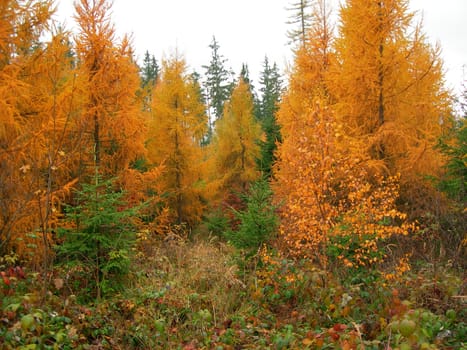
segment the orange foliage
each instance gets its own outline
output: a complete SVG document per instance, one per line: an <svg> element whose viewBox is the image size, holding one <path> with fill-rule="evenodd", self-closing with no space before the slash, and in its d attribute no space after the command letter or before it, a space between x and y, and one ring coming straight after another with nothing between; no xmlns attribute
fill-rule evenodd
<svg viewBox="0 0 467 350"><path fill-rule="evenodd" d="M308 113L313 106L317 97L322 102L329 103L332 99L327 86L328 72L334 64L335 60L331 45L334 39L332 35L333 29L330 20L330 15L329 10L326 6L326 1L320 0L315 3L313 10L313 14L314 20L308 33L306 42L296 52L294 64L289 81L289 86L287 91L282 98L279 112L279 119L282 119L281 126L281 134L292 138L296 131L301 129L302 116Z"/></svg>
<svg viewBox="0 0 467 350"><path fill-rule="evenodd" d="M282 203L280 233L289 251L293 255L316 258L325 264L325 249L330 238L338 236L351 236L361 244L351 252L353 261L343 261L348 265L369 265L381 260L372 256L378 249L377 243L394 235L406 235L416 227L406 224L406 216L397 210L396 205L399 190L397 177L371 177L364 166L365 162L349 152L347 148L342 147L344 137L340 133L341 127L335 122L330 108L316 104L314 109L302 117L302 128L295 133L296 137L285 138L279 148L274 187L278 203ZM344 245L337 248L345 251L351 248ZM369 183L367 178L373 178ZM340 257L346 259L345 254Z"/></svg>
<svg viewBox="0 0 467 350"><path fill-rule="evenodd" d="M117 176L119 185L127 192L128 206L148 202L143 212L147 216L148 232L168 233L172 222L194 224L200 222L207 198L214 202L232 198L231 192L245 189L248 183L259 176L255 162L259 154L260 128L253 118L253 97L247 83L240 79L225 107L225 113L217 122L212 144L204 149L200 146L207 132L207 120L198 82L188 74L185 61L177 57L164 61L162 75L154 88L150 108L143 110L138 72L129 38L116 42L114 28L109 18L111 3L105 0L78 0L75 5L78 30L75 48L68 39L69 33L51 30L52 0L0 1L0 234L0 253L13 249L24 257L33 251L45 256L62 215L61 207L79 181L86 181L96 168L106 176ZM439 49L430 47L419 26L415 25L406 0L350 0L341 7L339 37L334 39L325 0L317 0L313 12L314 19L303 44L297 51L288 89L284 96L277 116L283 139L278 148L273 184L277 202L282 204L280 234L290 253L325 260L325 249L331 240L338 246L342 237L353 236L360 245L354 249L342 243L340 259L349 266L371 265L379 259L374 254L380 242L394 235L406 234L415 229L395 206L400 191L412 214L432 210L437 204L437 195L421 175L438 175L444 158L433 147L450 119L450 97L444 86ZM146 157L151 170L144 172L131 169L132 163Z"/></svg>
<svg viewBox="0 0 467 350"><path fill-rule="evenodd" d="M383 242L394 235L407 235L417 229L416 224L407 222L407 215L397 210L396 201L399 196L399 180L398 176L385 178L379 176L373 177L373 185L363 180L369 177L369 173L363 170L354 171L349 176L346 182L346 194L339 204L339 214L338 225L330 232L330 237L352 235L351 241L357 242L358 247L351 247L349 243L338 247L342 252L338 257L347 267L371 266L384 260L386 254L380 254L379 242ZM353 163L356 169L363 164Z"/></svg>
<svg viewBox="0 0 467 350"><path fill-rule="evenodd" d="M389 281L393 281L395 280L400 282L405 273L411 270L411 267L409 262L410 254L406 254L406 256L402 258L400 258L398 264L395 268L393 272L384 274L385 279Z"/></svg>
<svg viewBox="0 0 467 350"><path fill-rule="evenodd" d="M94 155L93 125L89 117L97 116L100 123L99 141L103 143L102 158L106 171L116 174L121 170L128 168L131 161L144 152L144 126L136 96L139 85L138 69L132 58L132 52L126 40L117 48L113 45L111 28L106 19L107 6L104 1L95 1L92 6L84 0L78 8L78 23L82 26L77 45L79 60L77 65L71 52L72 47L68 39L71 33L49 30L52 1L3 1L0 5L3 14L0 23L0 165L0 226L1 250L14 250L25 258L32 252L36 261L47 257L53 229L58 225L62 214L61 205L68 197L79 176L83 174L83 165L91 163ZM40 42L45 34L51 34L48 42Z"/></svg>
<svg viewBox="0 0 467 350"><path fill-rule="evenodd" d="M214 201L221 199L227 200L236 191L244 191L248 183L259 178L256 162L260 155L260 148L258 142L262 136L261 127L255 119L253 113L253 98L248 83L241 78L234 89L230 100L225 103L223 117L216 121L213 140L208 151L210 156L206 170L209 181L208 191Z"/></svg>
<svg viewBox="0 0 467 350"><path fill-rule="evenodd" d="M203 191L201 176L202 150L200 145L207 128L207 119L199 91L191 76L186 75L186 64L183 59L176 57L162 62L162 76L155 88L152 100L151 119L149 123L149 129L147 147L149 161L154 165L164 164L165 171L162 177L162 188L167 198L167 203L172 212L173 219L179 224L185 222L192 226L200 221L204 207L201 198Z"/></svg>
<svg viewBox="0 0 467 350"><path fill-rule="evenodd" d="M328 13L322 1L315 9L316 20L310 30L307 42L296 53L294 69L290 78L289 87L281 102L277 117L283 140L277 150L277 162L275 166L273 187L278 205L282 203L280 233L292 254L319 257L323 252L318 249L326 241L328 232L334 224L333 220L338 215L333 183L342 161L337 154L336 138L342 137L341 132L334 121L334 117L328 105L329 98L326 85L326 77L331 61L330 45L331 41Z"/></svg>
<svg viewBox="0 0 467 350"><path fill-rule="evenodd" d="M326 239L328 232L334 224L333 220L338 216L338 203L333 183L336 178L335 171L340 171L342 160L336 157L335 132L332 122L330 109L319 106L317 102L315 107L306 114L301 116L299 128L295 129L294 133L283 135L283 143L278 145L278 158L275 168L275 179L273 186L278 204L282 202L280 233L293 254L302 255L311 257L319 253L318 248ZM279 113L280 118L286 118L283 114ZM279 119L280 124L285 120Z"/></svg>
<svg viewBox="0 0 467 350"><path fill-rule="evenodd" d="M394 235L407 234L416 229L395 206L399 195L399 178L402 183L405 197L428 187L419 175L434 174L442 163L442 158L433 147L449 115L449 97L442 85L441 63L438 52L427 45L418 25L411 37L407 31L414 16L407 11L407 1L350 0L341 10L340 36L333 42L326 9L321 1L315 9L315 21L308 34L308 40L297 52L288 90L283 99L277 116L284 141L278 148L274 187L278 204L282 202L280 234L290 254L313 257L326 263L325 248L331 241L341 253L338 257L348 266L370 265L384 258L384 254L379 254L378 243ZM428 202L426 193L418 206ZM440 115L447 118L440 123Z"/></svg>
<svg viewBox="0 0 467 350"><path fill-rule="evenodd" d="M115 42L115 31L109 19L110 5L104 0L81 0L75 5L77 22L79 26L79 32L76 42L76 47L79 60L78 70L85 80L85 99L83 109L77 122L78 134L83 138L81 156L81 167L96 165L106 174L115 174L129 167L130 163L145 154L144 143L146 126L137 96L139 85L138 67L133 60L133 51L126 36L118 46ZM87 173L84 167L80 172Z"/></svg>
<svg viewBox="0 0 467 350"><path fill-rule="evenodd" d="M126 204L129 208L143 205L140 212L143 221L138 222L138 226L158 234L163 234L167 223L166 220L169 216L167 212L168 210L163 195L164 191L162 179L164 168L162 165L151 169L145 172L141 172L133 169L128 169L120 174L118 181L118 185L125 191L125 200Z"/></svg>
<svg viewBox="0 0 467 350"><path fill-rule="evenodd" d="M37 262L43 258L43 250L47 248L51 228L56 227L61 202L70 191L70 179L63 176L64 172L60 160L60 147L64 139L64 126L67 122L67 112L59 104L70 99L70 82L63 79L68 73L63 47L63 33L53 34L51 42L44 46L38 45L41 36L47 28L52 12L51 1L31 1L26 3L17 1L3 1L0 5L2 13L0 21L0 166L0 251L14 250L22 257L33 256ZM42 241L35 233L42 232Z"/></svg>
<svg viewBox="0 0 467 350"><path fill-rule="evenodd" d="M328 81L328 87L336 100L336 115L344 126L346 134L356 138L370 159L366 164L382 173L387 171L392 175L401 174L402 196L411 206L410 210L419 214L430 209L430 197L437 195L423 179L427 175L439 175L444 159L434 147L444 128L449 124L450 114L450 95L443 85L442 63L439 49L430 46L422 32L420 24L414 24L414 14L408 10L408 0L350 0L341 8L339 34L335 42L335 51L339 64L333 66L331 77Z"/></svg>

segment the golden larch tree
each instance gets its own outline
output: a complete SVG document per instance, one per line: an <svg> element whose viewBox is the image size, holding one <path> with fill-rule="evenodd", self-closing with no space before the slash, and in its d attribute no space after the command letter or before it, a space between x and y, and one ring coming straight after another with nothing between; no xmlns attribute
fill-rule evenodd
<svg viewBox="0 0 467 350"><path fill-rule="evenodd" d="M176 56L162 62L161 79L155 87L152 99L151 118L149 122L149 130L147 144L149 162L153 165L163 164L165 169L162 179L162 187L168 198L168 204L176 223L186 223L193 225L200 221L203 212L201 168L202 156L201 143L207 130L207 118L205 112L205 107L201 101L200 91L194 81L192 76L188 75L185 60Z"/></svg>
<svg viewBox="0 0 467 350"><path fill-rule="evenodd" d="M335 99L328 89L328 77L334 63L334 56L330 45L332 41L329 14L323 1L317 1L315 9L315 20L305 45L296 52L295 63L289 82L289 87L283 98L278 114L278 119L284 141L278 145L277 160L274 170L273 187L277 203L281 205L279 236L285 247L291 254L315 259L325 266L327 262L326 247L329 241L353 240L358 248L353 251L348 251L349 247L344 245L338 258L348 265L368 265L374 262L370 260L377 247L376 242L395 234L406 234L408 229L397 225L396 221L405 217L395 209L395 201L398 195L397 179L371 178L365 166L365 155L360 152L353 139L345 135L343 126L334 111ZM386 216L392 220L388 225L380 227L378 223Z"/></svg>
<svg viewBox="0 0 467 350"><path fill-rule="evenodd" d="M128 38L124 37L118 45L115 40L115 31L109 17L111 5L107 0L81 0L75 4L76 13L75 17L79 27L79 32L76 39L79 72L84 78L86 95L77 126L77 132L83 137L82 166L95 166L104 174L116 175L130 166L131 162L144 155L145 151L144 144L146 126L137 94L139 87L139 70L133 59L133 52Z"/></svg>
<svg viewBox="0 0 467 350"><path fill-rule="evenodd" d="M44 111L35 96L36 90L33 73L39 59L45 50L40 44L41 36L46 33L52 14L52 1L0 1L0 22L0 187L0 252L13 251L25 258L27 243L41 243L34 239L28 241L28 235L39 227L38 200L40 193L45 187L43 174L44 146L45 141L43 132L44 126L41 115Z"/></svg>
<svg viewBox="0 0 467 350"><path fill-rule="evenodd" d="M336 99L336 114L345 128L345 133L353 138L370 157L368 165L375 169L394 175L400 172L405 200L415 200L415 193L426 192L422 190L426 185L422 179L423 175L435 175L441 167L442 159L439 153L433 147L449 119L449 95L443 86L442 64L438 49L430 46L422 33L420 24L414 24L414 14L408 11L408 0L351 0L341 7L339 34L335 42L335 47L338 65L334 66L333 74L328 85ZM414 206L419 208L428 200L426 196L424 200L415 201Z"/></svg>
<svg viewBox="0 0 467 350"><path fill-rule="evenodd" d="M61 205L67 198L77 179L73 177L75 160L79 146L79 138L74 138L73 127L76 111L80 106L80 96L83 92L80 88L73 62L73 58L70 54L71 46L68 40L70 33L61 30L57 32L51 32L50 42L42 43L34 52L34 58L28 66L27 71L28 83L33 87L29 96L30 111L33 115L28 126L24 131L25 135L34 135L29 142L31 149L29 155L30 170L26 174L31 177L34 193L34 204L35 208L30 215L39 221L36 230L42 233L42 246L44 250L44 264L48 257L47 251L52 241L51 231L56 228L62 215ZM37 249L35 257L39 257Z"/></svg>
<svg viewBox="0 0 467 350"><path fill-rule="evenodd" d="M239 80L234 88L230 99L225 103L223 117L216 121L213 140L210 146L210 183L211 193L217 199L222 199L236 191L244 191L249 183L259 178L260 174L257 168L257 160L260 156L260 148L258 142L262 137L262 132L261 127L254 117L253 110L253 97L249 85L241 76Z"/></svg>
<svg viewBox="0 0 467 350"><path fill-rule="evenodd" d="M305 44L300 47L295 53L294 62L291 72L287 91L284 95L280 107L278 119L281 119L281 133L287 135L287 137L293 137L302 126L300 124L304 122L303 115L309 112L314 103L315 98L319 98L323 102L330 103L331 99L327 86L327 78L328 72L334 60L332 48L333 38L333 28L330 18L330 10L325 0L320 0L313 3L313 19L311 27L307 31Z"/></svg>

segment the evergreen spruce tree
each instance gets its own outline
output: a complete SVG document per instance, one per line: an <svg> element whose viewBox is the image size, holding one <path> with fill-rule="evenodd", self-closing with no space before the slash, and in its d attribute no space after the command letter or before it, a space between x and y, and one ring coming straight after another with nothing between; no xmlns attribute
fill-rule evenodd
<svg viewBox="0 0 467 350"><path fill-rule="evenodd" d="M140 70L141 80L141 93L143 104L143 111L151 111L152 97L153 89L157 82L159 78L160 68L157 61L153 54L152 56L147 50L143 60L143 64Z"/></svg>
<svg viewBox="0 0 467 350"><path fill-rule="evenodd" d="M242 196L246 204L246 208L241 211L232 209L236 217L240 223L237 231L228 231L225 233L226 237L236 248L246 250L249 256L257 252L261 245L271 239L276 231L278 224L278 218L276 214L276 208L272 203L272 198L273 194L268 182L263 178L252 183L248 193Z"/></svg>
<svg viewBox="0 0 467 350"><path fill-rule="evenodd" d="M141 68L141 74L142 86L145 87L150 85L154 86L159 76L160 68L156 59L154 55L150 55L149 51L146 51L143 61L143 65Z"/></svg>
<svg viewBox="0 0 467 350"><path fill-rule="evenodd" d="M248 86L253 99L253 113L255 117L259 115L260 107L260 101L256 92L256 90L252 80L250 77L250 73L249 69L248 64L244 63L243 62L239 77L239 79L242 79Z"/></svg>
<svg viewBox="0 0 467 350"><path fill-rule="evenodd" d="M246 83L249 84L249 85L252 91L254 89L252 81L250 78L250 74L248 64L244 63L243 62L240 74L240 78Z"/></svg>
<svg viewBox="0 0 467 350"><path fill-rule="evenodd" d="M119 290L122 286L123 279L129 270L130 262L130 253L134 240L135 229L131 219L137 215L138 208L125 208L125 204L122 200L123 192L114 192L111 179L103 182L97 174L94 183L88 184L82 184L82 190L77 192L77 205L67 207L66 214L66 220L70 223L69 228L59 230L59 234L63 239L63 243L57 246L58 257L67 267L78 267L89 280L87 282L87 291L99 299L105 295Z"/></svg>
<svg viewBox="0 0 467 350"><path fill-rule="evenodd" d="M276 114L280 100L282 88L282 83L278 67L276 63L271 66L267 57L265 57L263 68L260 78L260 91L261 95L258 102L258 106L256 114L257 118L260 122L266 138L260 142L261 150L261 156L258 161L259 168L266 177L271 176L271 168L275 160L276 143L281 141L280 128L276 120Z"/></svg>
<svg viewBox="0 0 467 350"><path fill-rule="evenodd" d="M446 171L444 175L438 183L438 187L443 191L451 198L463 204L464 209L467 202L467 120L467 86L465 86L460 100L461 115L459 119L455 121L451 131L446 136L441 138L438 147L448 159L447 163L445 166Z"/></svg>
<svg viewBox="0 0 467 350"><path fill-rule="evenodd" d="M225 64L227 61L219 52L220 47L214 36L212 42L209 46L211 48L212 52L211 60L209 66L202 66L206 71L206 75L205 88L207 93L208 103L208 108L213 110L214 119L219 119L222 115L225 101L229 99L233 86L233 71L225 69ZM210 116L210 125L213 121Z"/></svg>

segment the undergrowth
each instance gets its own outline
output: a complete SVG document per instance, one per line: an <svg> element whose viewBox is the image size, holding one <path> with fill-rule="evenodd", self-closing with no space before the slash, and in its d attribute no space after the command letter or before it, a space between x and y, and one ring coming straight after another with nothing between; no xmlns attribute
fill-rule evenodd
<svg viewBox="0 0 467 350"><path fill-rule="evenodd" d="M265 246L240 270L238 263L238 251L217 238L204 235L208 238L188 240L183 238L167 240L155 237L143 241L136 252L124 291L97 302L79 303L81 290L73 288L73 281L67 280L65 271L57 270L50 276L51 286L45 302L39 293L43 281L40 276L15 265L14 261L1 263L1 289L0 342L4 349L298 349L463 349L466 345L465 281L460 273L447 268L435 270L427 264L415 268L394 279L379 271L342 270L338 265L334 270L325 271L306 260L292 260Z"/></svg>

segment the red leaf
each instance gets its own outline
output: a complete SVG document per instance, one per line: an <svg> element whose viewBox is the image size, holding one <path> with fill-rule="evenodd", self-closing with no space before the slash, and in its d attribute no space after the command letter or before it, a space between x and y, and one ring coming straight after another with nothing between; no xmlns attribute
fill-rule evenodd
<svg viewBox="0 0 467 350"><path fill-rule="evenodd" d="M25 274L23 269L19 266L18 266L15 268L17 276L22 279L26 278L25 277Z"/></svg>
<svg viewBox="0 0 467 350"><path fill-rule="evenodd" d="M345 330L346 328L347 330L347 326L343 324L338 323L334 325L333 328L336 332L340 332Z"/></svg>
<svg viewBox="0 0 467 350"><path fill-rule="evenodd" d="M3 274L2 275L3 280L6 285L10 286L11 282L8 277Z"/></svg>

